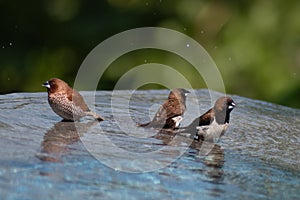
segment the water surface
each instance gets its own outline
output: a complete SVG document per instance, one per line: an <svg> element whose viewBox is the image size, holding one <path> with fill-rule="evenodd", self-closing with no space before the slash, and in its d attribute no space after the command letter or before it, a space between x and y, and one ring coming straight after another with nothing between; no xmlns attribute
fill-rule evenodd
<svg viewBox="0 0 300 200"><path fill-rule="evenodd" d="M238 105L231 115L231 123L228 130L208 156L201 155L198 150L201 146L193 145L189 147L189 138L164 136L153 138L155 130L142 130L132 126L138 122L146 122L153 113L164 100L168 93L168 90L138 91L130 96L131 91L118 91L114 93L112 105L111 92L103 91L96 91L95 108L96 112L106 118L105 122L98 123L86 118L78 123L63 122L49 107L46 93L19 93L0 96L0 193L1 199L109 199L264 199L297 199L300 195L300 164L300 114L299 110L232 95L232 97ZM212 106L208 90L198 90L196 95L189 96L187 110L182 126L188 125L190 121ZM86 99L92 99L93 92L83 92ZM212 92L214 98L221 94Z"/></svg>

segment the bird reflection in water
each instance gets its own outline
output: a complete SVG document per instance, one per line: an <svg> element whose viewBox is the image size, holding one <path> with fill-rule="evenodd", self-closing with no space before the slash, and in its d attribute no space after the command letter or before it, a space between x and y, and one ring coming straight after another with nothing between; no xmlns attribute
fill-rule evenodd
<svg viewBox="0 0 300 200"><path fill-rule="evenodd" d="M197 155L199 158L203 158L203 160L204 164L208 166L221 168L223 166L224 162L224 151L221 147L220 145L212 143L208 145L204 142L202 141L198 141L194 140L190 146L190 148L194 149L197 151ZM200 152L208 152L208 154L203 154ZM204 148L210 148L208 149L202 149Z"/></svg>
<svg viewBox="0 0 300 200"><path fill-rule="evenodd" d="M162 141L163 145L170 145L175 146L190 145L185 154L185 155L192 158L196 161L205 165L199 165L199 168L193 168L192 170L198 173L204 173L209 180L210 181L218 183L223 180L224 172L222 168L224 164L224 151L220 145L199 140L194 140L191 134L183 135L175 133L177 132L167 131L162 131L152 137Z"/></svg>
<svg viewBox="0 0 300 200"><path fill-rule="evenodd" d="M70 145L74 143L79 141L81 135L82 135L88 131L91 127L99 123L100 122L94 121L90 121L85 123L79 122L66 122L62 121L57 123L56 123L52 128L48 130L44 136L44 139L41 145L41 154L37 155L38 158L43 161L54 162L62 162L62 156L70 150Z"/></svg>

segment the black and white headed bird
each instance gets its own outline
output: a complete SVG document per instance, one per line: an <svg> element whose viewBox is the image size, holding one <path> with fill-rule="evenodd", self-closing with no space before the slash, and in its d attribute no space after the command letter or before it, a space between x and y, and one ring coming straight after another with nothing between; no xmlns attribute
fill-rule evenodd
<svg viewBox="0 0 300 200"><path fill-rule="evenodd" d="M192 133L193 136L194 134L194 139L196 140L209 141L213 141L223 136L227 129L228 129L230 117L230 112L234 109L236 105L234 101L229 97L227 97L223 96L218 99L217 100L212 108L202 115L194 120L190 125L184 128L181 132L187 132Z"/></svg>

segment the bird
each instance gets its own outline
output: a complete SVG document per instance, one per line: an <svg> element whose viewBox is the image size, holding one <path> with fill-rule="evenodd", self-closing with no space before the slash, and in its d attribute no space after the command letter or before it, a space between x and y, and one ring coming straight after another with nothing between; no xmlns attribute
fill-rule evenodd
<svg viewBox="0 0 300 200"><path fill-rule="evenodd" d="M58 115L63 118L63 121L77 121L83 117L87 116L91 116L99 121L103 121L104 118L93 112L89 109L80 93L70 87L67 83L62 80L58 78L52 78L41 85L47 88L48 96L48 102L53 111Z"/></svg>
<svg viewBox="0 0 300 200"><path fill-rule="evenodd" d="M230 116L231 111L237 106L231 97L221 96L223 97L218 98L215 103L214 106L202 115L194 120L189 126L185 127L180 130L180 132L187 132L191 133L195 140L202 141L214 141L224 135L224 134L228 128L229 124Z"/></svg>
<svg viewBox="0 0 300 200"><path fill-rule="evenodd" d="M189 92L190 91L180 88L175 88L169 93L168 98L160 107L154 116L154 118L150 122L142 124L137 125L143 127L149 127L167 129L171 129L173 130L178 128L183 118L183 115L186 109L186 98Z"/></svg>

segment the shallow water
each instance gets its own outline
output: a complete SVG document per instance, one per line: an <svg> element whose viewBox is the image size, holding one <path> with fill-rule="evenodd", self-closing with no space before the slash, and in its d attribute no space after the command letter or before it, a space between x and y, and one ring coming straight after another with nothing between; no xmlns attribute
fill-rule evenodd
<svg viewBox="0 0 300 200"><path fill-rule="evenodd" d="M155 130L145 130L134 126L139 122L146 122L169 94L165 89L155 91L137 91L131 96L131 91L117 91L111 98L111 92L97 91L95 101L95 111L107 119L99 124L89 119L84 119L78 123L63 122L49 107L46 93L19 93L0 96L0 199L7 199L115 199L230 199L297 199L300 195L300 154L300 114L299 110L232 95L232 97L238 105L232 113L229 129L209 154L205 155L198 153L202 145L194 144L189 147L191 141L188 137L180 136L160 135L154 138ZM186 125L201 113L205 112L211 106L210 93L206 90L200 90L189 96L186 114L182 126ZM83 92L85 99L92 101L93 92ZM211 93L214 99L220 93Z"/></svg>

